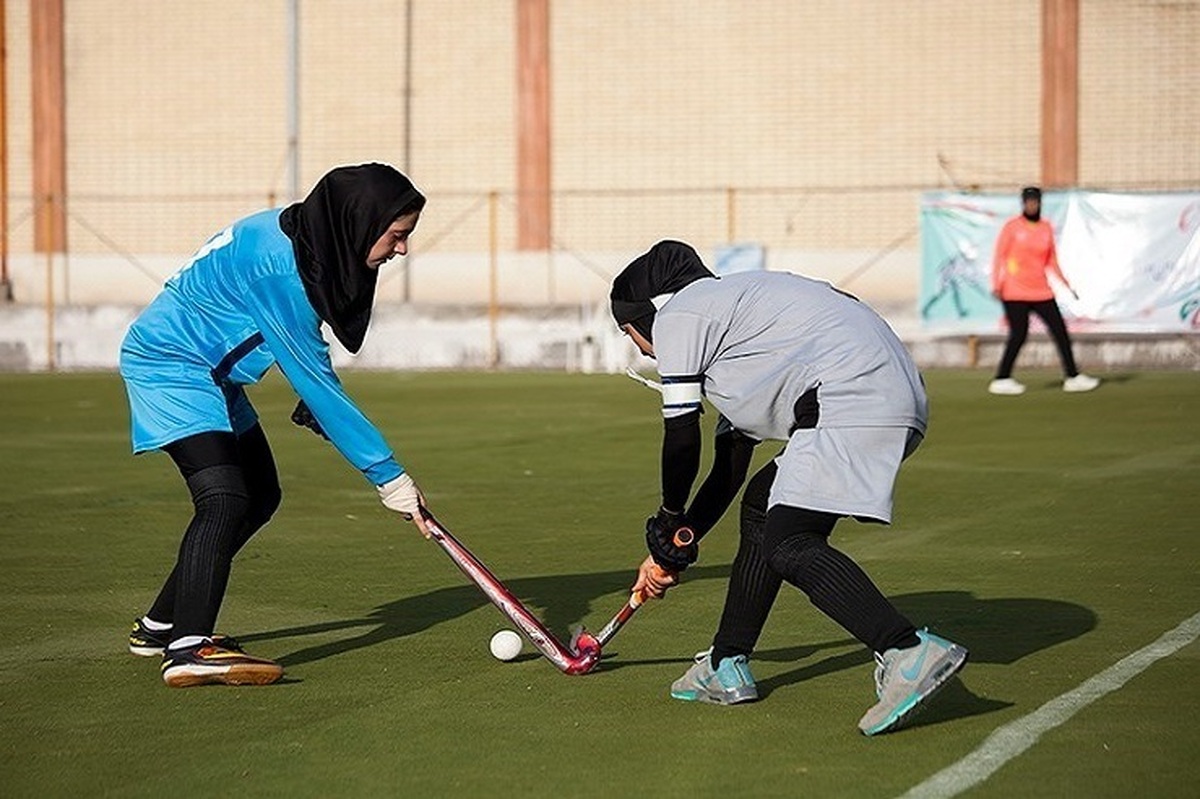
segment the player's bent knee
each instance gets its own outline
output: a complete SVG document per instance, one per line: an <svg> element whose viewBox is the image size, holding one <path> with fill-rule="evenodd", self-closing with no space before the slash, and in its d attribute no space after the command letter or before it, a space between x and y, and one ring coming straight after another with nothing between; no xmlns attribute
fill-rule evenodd
<svg viewBox="0 0 1200 799"><path fill-rule="evenodd" d="M235 466L221 465L202 469L187 478L187 484L192 497L196 515L220 527L236 531L246 523L251 509L250 497L240 468Z"/></svg>
<svg viewBox="0 0 1200 799"><path fill-rule="evenodd" d="M250 506L247 516L247 523L249 527L255 530L265 525L273 516L281 504L282 494L280 487L276 485L271 489L255 494L251 499Z"/></svg>
<svg viewBox="0 0 1200 799"><path fill-rule="evenodd" d="M764 532L763 555L770 567L777 573L793 581L802 576L823 548L827 546L829 537L839 517L833 514L788 506L776 505L768 512Z"/></svg>

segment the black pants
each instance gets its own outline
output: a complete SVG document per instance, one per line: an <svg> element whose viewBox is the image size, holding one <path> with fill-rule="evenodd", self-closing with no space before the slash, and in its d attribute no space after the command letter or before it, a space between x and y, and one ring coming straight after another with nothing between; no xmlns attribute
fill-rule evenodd
<svg viewBox="0 0 1200 799"><path fill-rule="evenodd" d="M181 439L164 447L186 481L195 511L181 542L176 563L147 615L153 620L174 623L173 637L212 634L225 592L234 555L270 519L280 503L281 493L273 454L259 424L240 436L224 432L207 432Z"/></svg>
<svg viewBox="0 0 1200 799"><path fill-rule="evenodd" d="M746 487L741 506L741 538L732 569L721 621L713 641L712 660L715 666L725 657L741 654L751 655L781 586L785 581L804 592L816 607L876 653L917 644L915 625L899 613L853 560L827 542L839 517L830 513L780 505L767 509L770 488L776 473L776 463L771 461L755 474Z"/></svg>
<svg viewBox="0 0 1200 799"><path fill-rule="evenodd" d="M1017 357L1027 338L1029 322L1029 315L1031 311L1042 319L1055 342L1063 369L1067 377L1074 377L1079 373L1073 357L1071 341L1059 308L1054 300L1031 302L1004 300L1003 304L1009 327L1008 339L999 367L995 375L997 379L1010 378Z"/></svg>

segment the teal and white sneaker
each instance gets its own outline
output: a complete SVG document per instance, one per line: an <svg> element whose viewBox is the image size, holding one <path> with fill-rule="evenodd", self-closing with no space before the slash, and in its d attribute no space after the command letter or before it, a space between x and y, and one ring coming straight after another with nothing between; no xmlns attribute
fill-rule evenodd
<svg viewBox="0 0 1200 799"><path fill-rule="evenodd" d="M729 705L758 700L757 686L749 668L747 656L739 655L722 659L716 671L711 666L711 649L696 654L694 663L683 676L671 685L671 696L676 699L724 705Z"/></svg>
<svg viewBox="0 0 1200 799"><path fill-rule="evenodd" d="M881 656L876 654L877 667L875 673L876 691L879 702L867 711L858 724L860 731L869 736L898 729L924 707L925 702L949 682L951 677L961 669L967 660L968 652L965 648L922 629L916 633L921 642L916 646L904 649L890 649Z"/></svg>

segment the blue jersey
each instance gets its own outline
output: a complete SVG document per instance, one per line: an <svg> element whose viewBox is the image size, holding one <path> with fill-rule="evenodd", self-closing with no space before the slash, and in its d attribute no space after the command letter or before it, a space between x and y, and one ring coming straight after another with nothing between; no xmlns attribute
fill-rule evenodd
<svg viewBox="0 0 1200 799"><path fill-rule="evenodd" d="M241 387L258 381L276 364L340 453L375 485L383 484L404 472L380 433L349 398L332 368L328 346L321 334L321 321L308 298L297 268L291 240L279 228L280 209L271 209L241 220L212 237L178 273L168 280L162 292L134 321L121 345L120 370L130 398L134 452L155 449L186 436L209 431L246 432L257 420Z"/></svg>

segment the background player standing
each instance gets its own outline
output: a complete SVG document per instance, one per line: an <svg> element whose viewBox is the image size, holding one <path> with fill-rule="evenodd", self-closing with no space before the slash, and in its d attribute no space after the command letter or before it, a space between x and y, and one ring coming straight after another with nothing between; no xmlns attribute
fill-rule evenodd
<svg viewBox="0 0 1200 799"><path fill-rule="evenodd" d="M1016 358L1026 340L1031 312L1040 317L1055 342L1065 376L1062 388L1068 392L1083 392L1095 389L1100 383L1099 379L1080 373L1075 364L1070 338L1047 277L1050 273L1077 297L1058 265L1052 225L1041 217L1041 189L1031 186L1021 190L1022 213L1007 221L997 238L992 265L992 291L1003 303L1009 330L1005 348L995 376L989 385L989 393L1004 395L1018 395L1027 390L1025 386L1011 377Z"/></svg>
<svg viewBox="0 0 1200 799"><path fill-rule="evenodd" d="M195 512L184 534L176 562L149 611L135 622L128 643L135 655L162 655L162 679L170 686L181 687L206 683L268 684L282 677L282 666L247 654L230 638L212 635L236 553L272 516L282 497L272 452L243 387L261 379L272 365L277 366L301 399L292 418L326 437L377 489L384 506L404 514L426 532L418 507L422 496L377 429L352 402L334 372L320 323L327 322L340 342L354 353L361 347L371 315L378 269L395 255L404 255L426 200L405 176L383 163L336 168L323 177L303 202L254 214L231 225L208 241L132 324L121 346L120 368L130 403L134 453L162 448L174 460L191 494Z"/></svg>
<svg viewBox="0 0 1200 799"><path fill-rule="evenodd" d="M875 652L877 703L864 714L858 726L868 736L896 728L964 666L967 650L915 626L895 609L856 563L828 543L834 526L841 517L887 523L891 520L893 484L900 464L919 444L926 429L927 403L922 381L907 351L883 319L864 304L824 283L787 273L742 273L715 279L688 244L662 240L615 278L610 296L615 321L646 355L656 358L663 389L662 506L647 523L648 558L641 564L636 588L660 596L699 554L695 542L682 545L675 532L693 524L703 533L718 519L744 479L753 442L769 439L787 441L783 451L752 478L742 500L741 538L713 648L697 655L696 663L671 687L672 697L730 705L758 698L748 661L783 580L804 591L814 605ZM703 396L723 415L713 470L686 512L685 507L699 468L701 441L699 424Z"/></svg>

